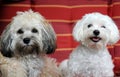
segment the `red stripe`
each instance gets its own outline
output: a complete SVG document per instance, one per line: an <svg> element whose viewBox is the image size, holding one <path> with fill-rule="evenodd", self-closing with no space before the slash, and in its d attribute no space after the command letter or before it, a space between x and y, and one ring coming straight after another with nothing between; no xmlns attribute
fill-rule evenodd
<svg viewBox="0 0 120 77"><path fill-rule="evenodd" d="M70 8L55 7L36 7L38 8L34 8L34 10L39 12L48 19L60 19L69 20L73 20L80 19L84 14L92 12L100 12L104 14L107 14L107 9L109 8L105 7L82 7L70 9Z"/></svg>
<svg viewBox="0 0 120 77"><path fill-rule="evenodd" d="M31 8L29 7L19 7L15 6L17 7L1 7L0 10L2 10L0 13L0 19L10 19L14 16L15 16L17 11L25 11ZM3 8L4 8L4 9L3 10ZM8 10L9 10L9 11L8 12Z"/></svg>
<svg viewBox="0 0 120 77"><path fill-rule="evenodd" d="M120 4L118 5L114 5L112 8L112 13L113 17L116 16L120 16Z"/></svg>
<svg viewBox="0 0 120 77"><path fill-rule="evenodd" d="M52 23L54 29L57 34L71 34L72 33L73 25L75 24L69 23Z"/></svg>
<svg viewBox="0 0 120 77"><path fill-rule="evenodd" d="M72 36L68 36L60 37L60 35L57 39L57 42L58 48L68 48L73 47L72 44L74 42Z"/></svg>
<svg viewBox="0 0 120 77"><path fill-rule="evenodd" d="M118 19L114 19L115 22L119 29L120 29L120 18L116 18Z"/></svg>
<svg viewBox="0 0 120 77"><path fill-rule="evenodd" d="M114 52L115 50L115 57L120 57L120 51L119 53L120 49L120 46L115 46L114 50L115 48Z"/></svg>
<svg viewBox="0 0 120 77"><path fill-rule="evenodd" d="M71 52L72 51L67 51L61 52L57 51L53 54L49 55L50 56L57 59L58 62L60 62L66 59L68 59L69 55Z"/></svg>
<svg viewBox="0 0 120 77"><path fill-rule="evenodd" d="M109 8L105 7L83 7L81 8L76 8L72 9L72 19L75 20L79 19L85 14L93 12L100 12L104 14L107 14L108 11L106 10Z"/></svg>
<svg viewBox="0 0 120 77"><path fill-rule="evenodd" d="M48 19L58 19L71 20L71 10L67 8L57 7L36 7L38 8L34 8L34 10L39 12Z"/></svg>
<svg viewBox="0 0 120 77"><path fill-rule="evenodd" d="M108 48L108 50L112 57L113 60L115 56L114 53L115 55L114 48Z"/></svg>
<svg viewBox="0 0 120 77"><path fill-rule="evenodd" d="M118 77L120 76L120 64L120 59L114 59L114 63L115 67L114 70L117 75L119 75L119 76L115 76Z"/></svg>
<svg viewBox="0 0 120 77"><path fill-rule="evenodd" d="M92 7L92 4L90 8L88 4L88 7L87 5L82 7L76 6L78 7L71 9L73 8L69 9L71 8L59 7L35 7L34 10L41 13L45 18L50 19L58 19L71 20L75 20L81 18L85 13L94 12L96 11L99 12L106 14L107 14L107 7L103 6L104 7L99 7L99 4L97 7L97 5ZM0 9L3 11L1 13L2 17L1 15L0 19L9 19L14 16L15 16L17 11L24 11L29 9L31 7L25 7L17 6L16 4L16 7L12 6L4 7L4 10ZM10 11L8 13L8 10L12 10Z"/></svg>
<svg viewBox="0 0 120 77"><path fill-rule="evenodd" d="M64 5L77 5L90 4L107 4L109 2L106 0L107 1L103 0L89 0L91 1L87 0L68 0L70 1L66 0L56 0L58 1L54 0L35 0L34 3L35 4L42 5L47 4L47 5L51 4L55 5L53 4Z"/></svg>

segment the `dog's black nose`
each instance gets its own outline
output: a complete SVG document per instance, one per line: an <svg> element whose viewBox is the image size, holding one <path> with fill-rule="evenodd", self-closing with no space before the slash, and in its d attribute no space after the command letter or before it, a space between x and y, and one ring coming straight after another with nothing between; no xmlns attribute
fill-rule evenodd
<svg viewBox="0 0 120 77"><path fill-rule="evenodd" d="M30 38L24 38L23 41L25 44L29 44L30 42Z"/></svg>
<svg viewBox="0 0 120 77"><path fill-rule="evenodd" d="M95 30L94 29L93 34L97 36L98 35L100 34L99 30Z"/></svg>

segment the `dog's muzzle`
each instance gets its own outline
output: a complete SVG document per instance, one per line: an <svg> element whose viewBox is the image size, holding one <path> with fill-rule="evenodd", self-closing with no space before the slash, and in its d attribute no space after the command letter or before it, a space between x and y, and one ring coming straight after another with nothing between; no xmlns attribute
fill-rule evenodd
<svg viewBox="0 0 120 77"><path fill-rule="evenodd" d="M36 53L38 54L40 52L39 45L39 44L30 38L28 37L24 38L22 40L24 44L22 44L18 42L18 44L16 44L16 49L18 54L19 53L20 55L24 55Z"/></svg>
<svg viewBox="0 0 120 77"><path fill-rule="evenodd" d="M94 36L89 38L94 42L98 42L102 39L99 37L100 31L98 30L94 30L93 32Z"/></svg>

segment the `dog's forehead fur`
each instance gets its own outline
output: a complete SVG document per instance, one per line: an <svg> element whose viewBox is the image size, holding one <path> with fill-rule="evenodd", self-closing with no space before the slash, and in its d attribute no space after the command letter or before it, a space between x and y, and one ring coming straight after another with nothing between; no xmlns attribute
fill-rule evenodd
<svg viewBox="0 0 120 77"><path fill-rule="evenodd" d="M22 28L26 29L24 28L29 29L27 28L31 29L35 27L37 27L39 29L43 28L43 26L47 24L48 25L49 25L45 18L37 12L34 12L30 10L28 11L22 12L18 12L18 13L14 18L13 16L13 21L11 23L11 31L17 30L21 28ZM13 28L13 26L14 26L14 27Z"/></svg>
<svg viewBox="0 0 120 77"><path fill-rule="evenodd" d="M87 14L82 18L86 19L87 23L91 23L92 25L92 23L103 24L103 25L107 23L112 22L112 21L107 15L103 15L99 13L94 13L90 14Z"/></svg>
<svg viewBox="0 0 120 77"><path fill-rule="evenodd" d="M17 16L13 17L13 19L18 19L22 18L22 19L26 18L27 20L30 19L34 19L38 20L45 21L44 17L41 15L39 14L41 13L35 12L34 12L31 10L23 12L17 12Z"/></svg>

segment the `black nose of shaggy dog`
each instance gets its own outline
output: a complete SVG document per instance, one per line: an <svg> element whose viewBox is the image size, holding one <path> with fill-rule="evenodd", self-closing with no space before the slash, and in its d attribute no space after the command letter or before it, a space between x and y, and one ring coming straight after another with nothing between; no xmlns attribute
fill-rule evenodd
<svg viewBox="0 0 120 77"><path fill-rule="evenodd" d="M95 30L94 29L93 34L97 36L98 35L100 34L99 30Z"/></svg>
<svg viewBox="0 0 120 77"><path fill-rule="evenodd" d="M24 38L23 41L25 44L29 44L30 42L30 38Z"/></svg>

